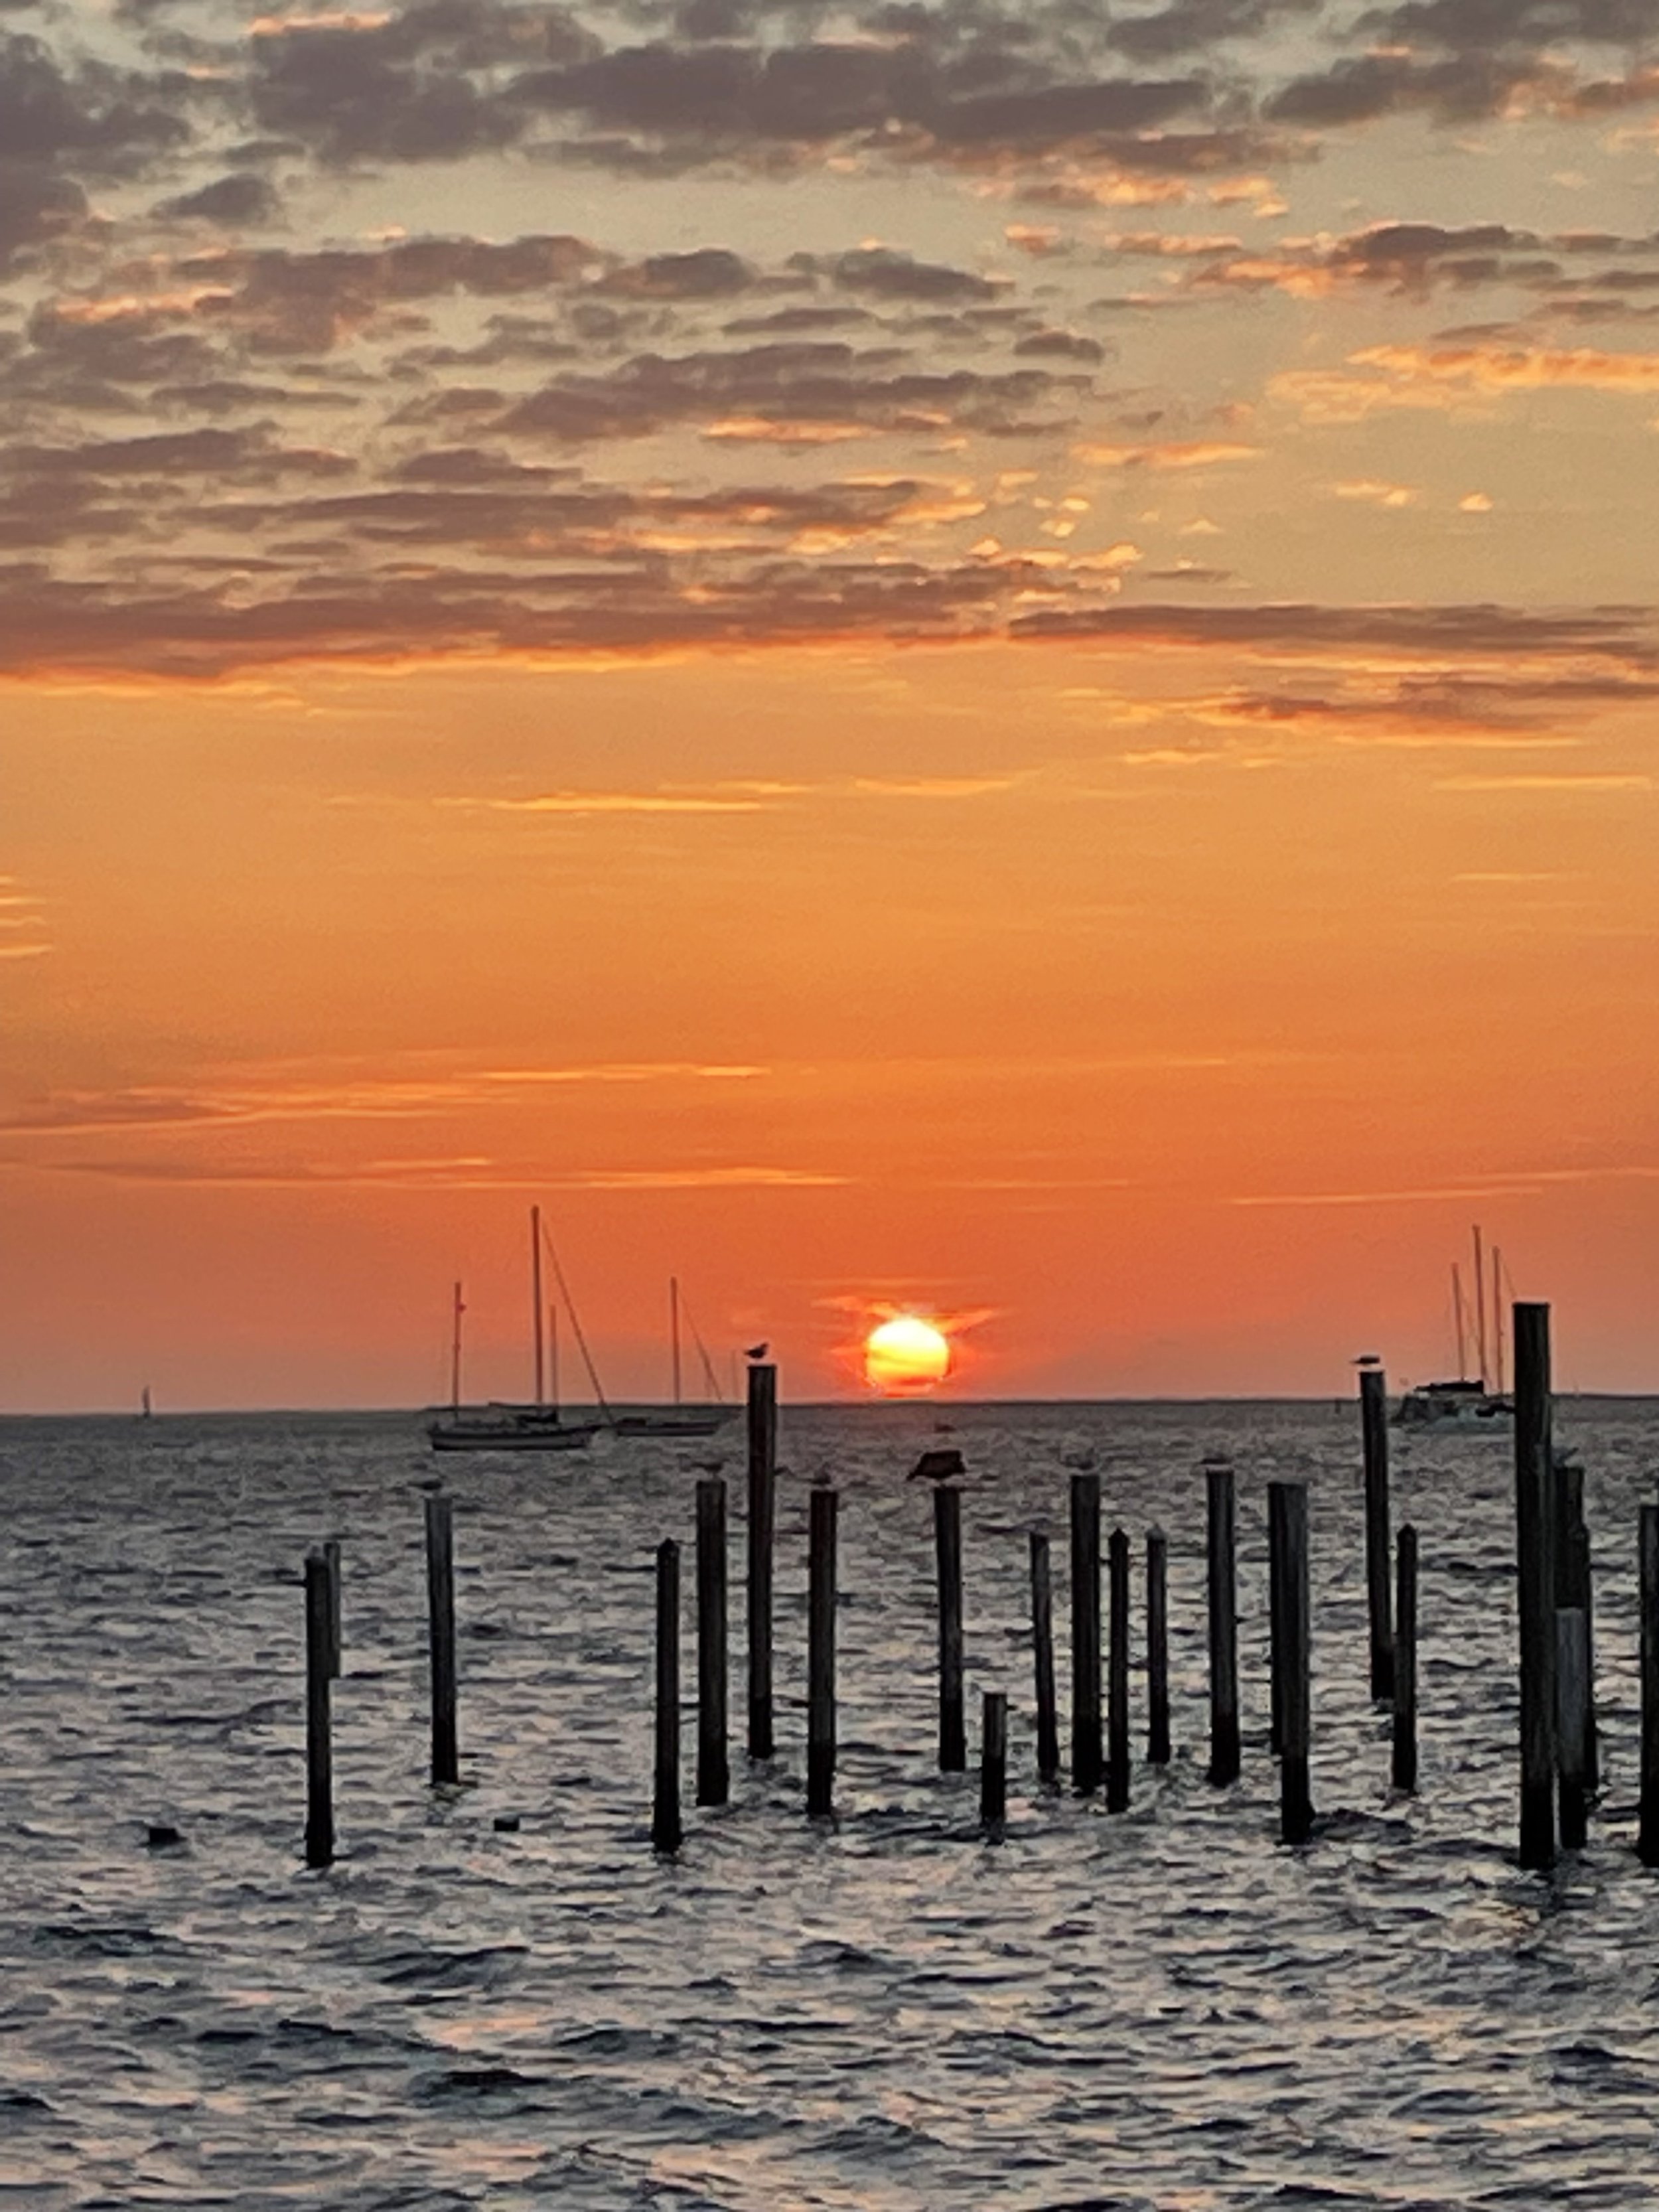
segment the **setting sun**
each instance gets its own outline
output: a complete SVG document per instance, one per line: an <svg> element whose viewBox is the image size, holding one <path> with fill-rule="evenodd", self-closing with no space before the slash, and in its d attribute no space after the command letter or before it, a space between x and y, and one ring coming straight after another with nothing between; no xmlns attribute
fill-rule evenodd
<svg viewBox="0 0 1659 2212"><path fill-rule="evenodd" d="M917 1316L903 1313L884 1322L871 1331L865 1344L865 1375L871 1386L889 1395L927 1391L945 1380L951 1367L949 1340L939 1329Z"/></svg>

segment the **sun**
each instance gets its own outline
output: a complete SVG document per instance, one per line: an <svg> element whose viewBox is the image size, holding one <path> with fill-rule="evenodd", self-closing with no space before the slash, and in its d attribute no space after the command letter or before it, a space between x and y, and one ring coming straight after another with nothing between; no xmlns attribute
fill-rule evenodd
<svg viewBox="0 0 1659 2212"><path fill-rule="evenodd" d="M863 1351L866 1382L884 1395L896 1396L925 1393L937 1387L948 1376L952 1361L949 1339L940 1329L915 1315L902 1313L881 1322L868 1334Z"/></svg>

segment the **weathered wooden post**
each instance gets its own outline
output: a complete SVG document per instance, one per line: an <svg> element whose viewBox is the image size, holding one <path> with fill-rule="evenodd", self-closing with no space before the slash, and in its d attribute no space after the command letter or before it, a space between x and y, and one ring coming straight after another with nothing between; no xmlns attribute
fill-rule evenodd
<svg viewBox="0 0 1659 2212"><path fill-rule="evenodd" d="M677 1851L684 1839L680 1797L679 1606L679 1546L672 1539L663 1540L657 1548L655 1589L655 1696L653 1784L652 1838L653 1850L665 1854Z"/></svg>
<svg viewBox="0 0 1659 2212"><path fill-rule="evenodd" d="M1281 1721L1280 1778L1281 1840L1291 1846L1305 1843L1311 1832L1313 1815L1309 1784L1310 1723L1310 1616L1306 1485L1275 1481L1269 1485L1270 1549L1278 1564L1278 1606L1273 1640L1273 1668L1278 1685Z"/></svg>
<svg viewBox="0 0 1659 2212"><path fill-rule="evenodd" d="M1364 1476L1365 1554L1369 1627L1370 1688L1373 1701L1388 1701L1393 1695L1393 1635L1390 1617L1390 1517L1387 1390L1385 1373L1380 1366L1361 1369L1359 1376Z"/></svg>
<svg viewBox="0 0 1659 2212"><path fill-rule="evenodd" d="M1212 1785L1224 1786L1237 1780L1240 1771L1240 1728L1237 1661L1235 1477L1230 1464L1206 1462L1206 1500L1208 1650L1210 1687L1210 1755L1208 1778Z"/></svg>
<svg viewBox="0 0 1659 2212"><path fill-rule="evenodd" d="M833 1790L836 1758L836 1664L837 1520L838 1494L830 1487L816 1487L809 1496L809 1597L807 1810L810 1817L828 1817L833 1811Z"/></svg>
<svg viewBox="0 0 1659 2212"><path fill-rule="evenodd" d="M1059 1777L1060 1761L1053 1632L1051 1571L1048 1535L1033 1530L1030 1539L1031 1595L1036 1716L1037 1774L1042 1784L1051 1784Z"/></svg>
<svg viewBox="0 0 1659 2212"><path fill-rule="evenodd" d="M304 1565L307 1677L307 1808L305 1852L307 1867L320 1868L331 1864L335 1852L331 1768L330 1598L328 1564L322 1553L308 1552Z"/></svg>
<svg viewBox="0 0 1659 2212"><path fill-rule="evenodd" d="M940 1483L933 1490L938 1607L939 1685L939 1761L941 1772L965 1771L967 1760L963 1685L964 1661L961 1532L961 1493L951 1485Z"/></svg>
<svg viewBox="0 0 1659 2212"><path fill-rule="evenodd" d="M1146 1554L1148 1723L1146 1761L1154 1766L1168 1764L1170 1755L1167 1582L1167 1540L1163 1529L1155 1527L1147 1534Z"/></svg>
<svg viewBox="0 0 1659 2212"><path fill-rule="evenodd" d="M1582 1607L1564 1606L1556 1607L1556 1723L1559 1814L1559 1839L1563 1849L1582 1850L1586 1843L1588 1797L1586 1765L1589 1688L1587 1668L1587 1622Z"/></svg>
<svg viewBox="0 0 1659 2212"><path fill-rule="evenodd" d="M331 1677L337 1680L342 1673L343 1648L342 1543L339 1538L331 1537L325 1540L322 1549L328 1575L329 1609L329 1652Z"/></svg>
<svg viewBox="0 0 1659 2212"><path fill-rule="evenodd" d="M1091 1473L1073 1474L1070 1487L1070 1522L1073 1698L1072 1730L1072 1764L1073 1788L1080 1794L1090 1794L1099 1786L1102 1772L1100 1634L1101 1631L1100 1487L1098 1476Z"/></svg>
<svg viewBox="0 0 1659 2212"><path fill-rule="evenodd" d="M1557 1452L1554 1458L1555 1516L1554 1527L1556 1604L1581 1610L1584 1615L1584 1663L1586 1698L1583 1718L1583 1776L1585 1790L1593 1797L1600 1787L1599 1733L1596 1718L1592 1553L1583 1507L1584 1470L1577 1462Z"/></svg>
<svg viewBox="0 0 1659 2212"><path fill-rule="evenodd" d="M1418 1771L1417 1717L1418 1688L1417 1649L1418 1578L1418 1537L1413 1525L1402 1524L1397 1538L1397 1594L1394 1629L1394 1671L1391 1781L1394 1788L1404 1793L1416 1792Z"/></svg>
<svg viewBox="0 0 1659 2212"><path fill-rule="evenodd" d="M1108 1540L1109 1620L1106 1789L1106 1805L1109 1812L1123 1811L1129 1806L1131 1775L1129 1696L1130 1584L1130 1550L1127 1534L1120 1528L1114 1528Z"/></svg>
<svg viewBox="0 0 1659 2212"><path fill-rule="evenodd" d="M1553 1466L1552 1444L1549 1308L1544 1304L1516 1303L1514 1307L1515 1436L1518 1589L1521 1777L1518 1856L1523 1867L1540 1870L1553 1865L1555 1853L1555 1706L1556 1631L1554 1620Z"/></svg>
<svg viewBox="0 0 1659 2212"><path fill-rule="evenodd" d="M1644 1866L1659 1867L1659 1505L1642 1504L1639 1512L1639 1583L1641 1700L1641 1773L1638 1854Z"/></svg>
<svg viewBox="0 0 1659 2212"><path fill-rule="evenodd" d="M698 1687L698 1738L696 1797L698 1806L720 1806L728 1802L730 1784L728 1748L727 1550L726 1493L724 1480L716 1476L700 1479L696 1490Z"/></svg>
<svg viewBox="0 0 1659 2212"><path fill-rule="evenodd" d="M1283 1648L1285 1633L1283 1583L1285 1559L1283 1540L1274 1534L1273 1510L1270 1487L1269 1505L1268 1595L1270 1674L1269 1754L1275 1761L1281 1758L1284 1744L1284 1672L1278 1655Z"/></svg>
<svg viewBox="0 0 1659 2212"><path fill-rule="evenodd" d="M431 1699L431 1782L435 1785L455 1785L459 1782L457 1712L457 1670L452 1502L446 1493L430 1491L425 1497L425 1528Z"/></svg>
<svg viewBox="0 0 1659 2212"><path fill-rule="evenodd" d="M994 1838L1000 1835L1006 1815L1006 1695L1000 1692L985 1692L982 1701L981 1796L981 1826Z"/></svg>
<svg viewBox="0 0 1659 2212"><path fill-rule="evenodd" d="M773 1571L775 1498L776 1370L775 1364L756 1361L747 1370L748 1522L747 1551L748 1753L752 1759L770 1759L775 1750L773 1683Z"/></svg>

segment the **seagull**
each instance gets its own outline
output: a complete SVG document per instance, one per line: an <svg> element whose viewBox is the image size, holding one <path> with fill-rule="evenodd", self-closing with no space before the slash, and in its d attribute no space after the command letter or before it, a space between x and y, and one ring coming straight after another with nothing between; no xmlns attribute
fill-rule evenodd
<svg viewBox="0 0 1659 2212"><path fill-rule="evenodd" d="M757 1345L745 1349L744 1357L751 1361L757 1361L763 1358L769 1348L768 1341L763 1340Z"/></svg>

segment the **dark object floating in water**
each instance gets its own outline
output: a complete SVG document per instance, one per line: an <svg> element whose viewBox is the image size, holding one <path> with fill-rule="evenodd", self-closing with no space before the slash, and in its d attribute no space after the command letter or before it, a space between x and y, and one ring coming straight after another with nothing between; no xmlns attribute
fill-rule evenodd
<svg viewBox="0 0 1659 2212"><path fill-rule="evenodd" d="M494 1817L492 1826L496 1832L517 1832L520 1826L520 1816L515 1814L498 1814Z"/></svg>
<svg viewBox="0 0 1659 2212"><path fill-rule="evenodd" d="M164 1823L151 1823L147 1826L146 1837L146 1847L154 1850L174 1847L182 1844L184 1839L180 1831L173 1825Z"/></svg>
<svg viewBox="0 0 1659 2212"><path fill-rule="evenodd" d="M910 1474L909 1480L925 1479L938 1481L964 1474L965 1468L962 1453L954 1447L925 1450Z"/></svg>

